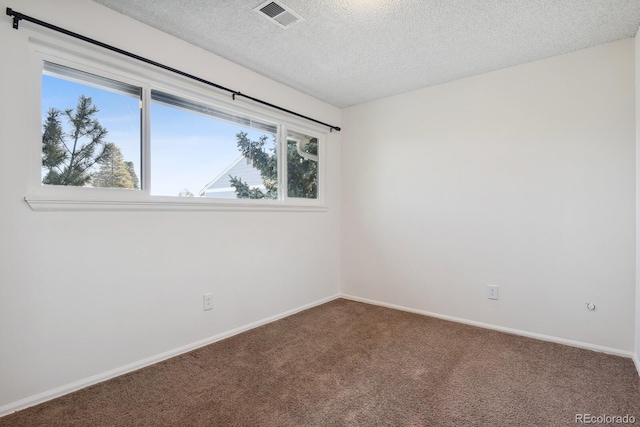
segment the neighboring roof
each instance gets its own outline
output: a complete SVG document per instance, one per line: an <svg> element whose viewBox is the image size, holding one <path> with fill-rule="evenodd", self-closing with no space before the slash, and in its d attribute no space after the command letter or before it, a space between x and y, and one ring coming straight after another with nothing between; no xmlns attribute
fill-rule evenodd
<svg viewBox="0 0 640 427"><path fill-rule="evenodd" d="M229 176L238 177L245 182L251 187L263 187L264 183L260 171L250 164L247 158L241 156L226 168L217 176L203 187L198 193L200 196L210 190L221 189L230 187L230 180Z"/></svg>
<svg viewBox="0 0 640 427"><path fill-rule="evenodd" d="M272 79L338 107L345 107L417 89L635 36L640 24L640 0L515 0L510 1L464 0L424 0L402 1L362 0L336 1L280 0L282 4L305 19L285 30L253 10L262 0L192 0L185 2L170 0L94 0L99 3Z"/></svg>

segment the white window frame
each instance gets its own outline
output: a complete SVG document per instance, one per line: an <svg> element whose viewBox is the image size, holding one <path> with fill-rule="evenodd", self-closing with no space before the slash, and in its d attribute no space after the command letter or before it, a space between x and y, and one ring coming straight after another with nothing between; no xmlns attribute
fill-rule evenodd
<svg viewBox="0 0 640 427"><path fill-rule="evenodd" d="M233 100L231 96L209 86L114 53L62 38L38 35L29 39L32 52L34 98L33 128L26 133L32 148L29 161L26 201L33 210L57 211L62 210L160 210L283 211L320 212L329 210L325 202L325 149L327 129L297 118L239 99ZM237 114L276 124L278 128L278 200L252 199L218 199L194 197L155 196L148 193L151 174L150 153L150 121L151 89L165 92ZM42 74L44 61L65 66L74 69L136 86L142 88L142 135L140 183L140 190L109 188L94 188L47 185L42 184L42 153L41 149L42 133L41 107L42 97ZM318 138L318 193L316 199L291 198L287 196L287 176L286 159L288 131L306 134Z"/></svg>

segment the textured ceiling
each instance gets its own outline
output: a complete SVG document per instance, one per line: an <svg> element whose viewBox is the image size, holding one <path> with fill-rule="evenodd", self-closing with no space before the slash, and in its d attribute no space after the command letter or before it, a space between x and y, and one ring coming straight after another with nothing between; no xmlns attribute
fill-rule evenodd
<svg viewBox="0 0 640 427"><path fill-rule="evenodd" d="M282 83L339 107L345 107L420 88L634 36L640 24L640 0L322 0L281 0L306 20L284 30L253 11L263 0L93 0L99 3Z"/></svg>

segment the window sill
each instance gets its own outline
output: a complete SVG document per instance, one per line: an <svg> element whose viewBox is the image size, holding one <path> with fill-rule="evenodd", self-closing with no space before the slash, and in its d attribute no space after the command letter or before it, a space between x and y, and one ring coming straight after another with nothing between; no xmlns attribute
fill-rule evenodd
<svg viewBox="0 0 640 427"><path fill-rule="evenodd" d="M99 199L49 198L38 196L31 196L24 199L33 211L236 211L259 212L327 212L329 207L315 203L292 203L255 200L250 201L236 200L214 200L167 197L155 197L143 200L111 200Z"/></svg>

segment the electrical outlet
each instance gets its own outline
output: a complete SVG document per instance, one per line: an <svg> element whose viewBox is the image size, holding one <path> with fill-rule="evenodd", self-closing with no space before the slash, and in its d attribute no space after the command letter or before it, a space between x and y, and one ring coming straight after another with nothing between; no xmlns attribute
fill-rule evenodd
<svg viewBox="0 0 640 427"><path fill-rule="evenodd" d="M498 286L496 285L488 285L487 290L487 298L489 299L498 300Z"/></svg>
<svg viewBox="0 0 640 427"><path fill-rule="evenodd" d="M213 309L213 293L203 294L203 309L204 311Z"/></svg>

